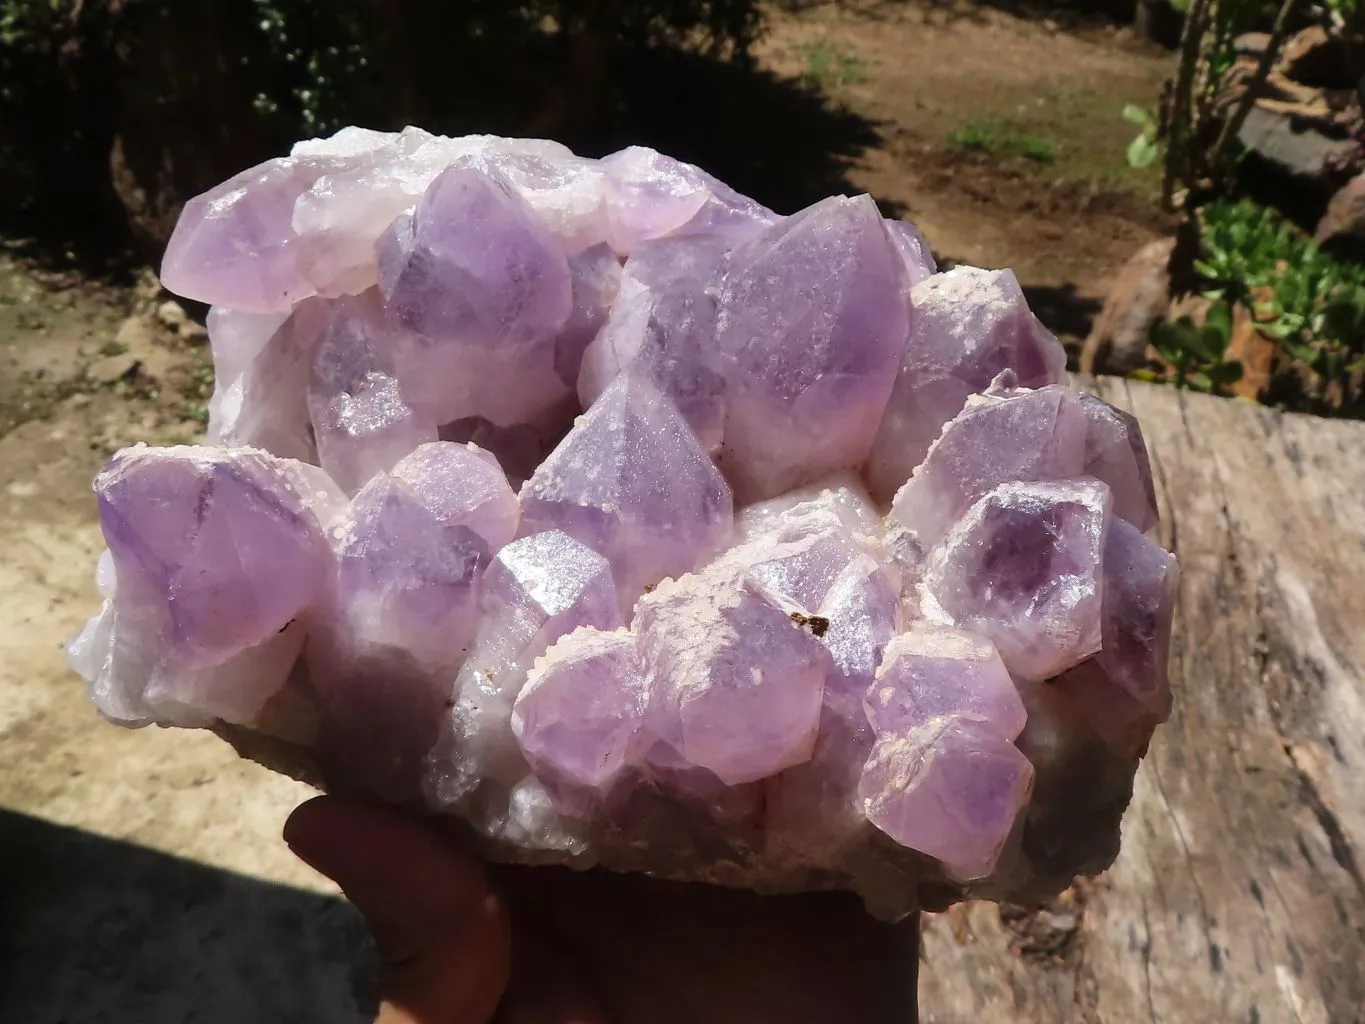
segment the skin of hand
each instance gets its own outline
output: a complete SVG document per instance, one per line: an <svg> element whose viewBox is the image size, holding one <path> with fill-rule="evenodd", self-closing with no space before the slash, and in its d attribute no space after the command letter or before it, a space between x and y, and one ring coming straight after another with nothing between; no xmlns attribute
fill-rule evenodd
<svg viewBox="0 0 1365 1024"><path fill-rule="evenodd" d="M301 859L336 882L368 921L382 958L380 1024L915 1024L919 915L892 926L872 920L851 895L830 893L780 897L596 871L485 866L423 820L397 810L327 795L296 808L283 830L286 842Z"/></svg>

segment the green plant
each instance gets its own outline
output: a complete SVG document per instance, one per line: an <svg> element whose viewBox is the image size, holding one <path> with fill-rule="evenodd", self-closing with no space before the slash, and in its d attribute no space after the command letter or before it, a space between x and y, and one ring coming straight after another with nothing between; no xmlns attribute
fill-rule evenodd
<svg viewBox="0 0 1365 1024"><path fill-rule="evenodd" d="M1209 307L1201 324L1196 324L1190 316L1184 316L1174 321L1160 321L1153 325L1150 339L1153 347L1170 368L1172 385L1213 394L1225 394L1227 387L1243 378L1243 368L1240 362L1227 359L1227 351L1232 335L1232 311L1227 303L1217 302Z"/></svg>
<svg viewBox="0 0 1365 1024"><path fill-rule="evenodd" d="M848 51L840 50L826 39L803 48L805 67L801 79L808 87L829 91L839 87L864 83L867 79L864 62L857 54Z"/></svg>
<svg viewBox="0 0 1365 1024"><path fill-rule="evenodd" d="M1200 248L1194 267L1199 276L1202 295L1220 307L1243 306L1261 335L1275 344L1286 365L1300 372L1300 386L1311 408L1328 410L1357 405L1362 400L1362 379L1365 375L1365 266L1339 260L1302 235L1274 211L1246 201L1208 203L1199 214ZM1164 333L1163 343L1169 351L1193 344L1187 334ZM1212 351L1207 341L1194 345L1196 356ZM1176 363L1157 347L1173 368Z"/></svg>
<svg viewBox="0 0 1365 1024"><path fill-rule="evenodd" d="M1176 73L1165 83L1156 113L1129 104L1122 116L1141 130L1127 148L1128 163L1141 168L1162 160L1162 203L1167 210L1184 212L1188 219L1207 200L1225 192L1240 153L1239 132L1275 61L1304 0L1276 0L1276 7L1263 0L1172 0L1184 19ZM1271 33L1249 78L1242 83L1234 100L1224 92L1237 58L1235 40L1243 33L1270 20Z"/></svg>
<svg viewBox="0 0 1365 1024"><path fill-rule="evenodd" d="M1129 104L1124 107L1122 116L1129 122L1140 127L1141 131L1129 144L1126 154L1128 163L1135 168L1144 168L1150 166L1160 154L1160 148L1158 144L1158 123L1148 111L1133 104Z"/></svg>
<svg viewBox="0 0 1365 1024"><path fill-rule="evenodd" d="M1049 136L1016 131L1001 123L993 121L974 121L949 131L947 137L950 144L963 149L987 153L998 158L1017 156L1038 163L1050 163L1055 159L1058 147L1057 142Z"/></svg>

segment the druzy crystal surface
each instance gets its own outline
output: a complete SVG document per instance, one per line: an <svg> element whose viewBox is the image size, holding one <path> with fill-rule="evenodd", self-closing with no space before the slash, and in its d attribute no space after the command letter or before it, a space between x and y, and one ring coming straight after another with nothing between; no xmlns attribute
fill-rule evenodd
<svg viewBox="0 0 1365 1024"><path fill-rule="evenodd" d="M107 547L96 576L105 604L68 650L101 712L118 723L213 727L249 754L326 786L458 818L498 860L602 867L775 891L850 889L887 917L968 895L1028 898L1059 888L1114 847L1115 816L1083 808L1122 806L1137 759L1172 706L1166 671L1177 568L1153 538L1157 505L1140 429L1130 416L1070 387L1061 346L1032 314L1011 272L938 268L914 225L883 219L870 197L834 197L780 216L693 166L640 146L588 160L552 142L347 129L247 171L188 204L166 254L167 287L206 304L217 379L205 446L124 450L94 480Z"/></svg>

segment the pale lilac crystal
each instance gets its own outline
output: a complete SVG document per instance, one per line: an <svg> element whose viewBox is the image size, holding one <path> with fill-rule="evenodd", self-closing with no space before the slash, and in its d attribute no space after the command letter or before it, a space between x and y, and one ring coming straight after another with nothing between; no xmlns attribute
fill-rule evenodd
<svg viewBox="0 0 1365 1024"><path fill-rule="evenodd" d="M479 580L490 555L486 541L471 528L458 522L460 505L438 487L418 487L385 473L366 484L331 530L338 564L330 595L307 651L311 687L321 708L321 751L333 777L347 788L356 788L388 800L408 802L419 798L426 753L434 741L451 678L468 653L479 622Z"/></svg>
<svg viewBox="0 0 1365 1024"><path fill-rule="evenodd" d="M419 444L437 439L436 421L423 418L409 402L394 372L391 348L396 328L385 316L374 291L365 295L337 300L329 307L327 321L313 355L307 398L320 464L347 491L354 494L376 473L387 470Z"/></svg>
<svg viewBox="0 0 1365 1024"><path fill-rule="evenodd" d="M498 177L467 168L453 167L436 177L411 213L400 216L378 242L379 286L390 314L410 329L428 338L481 349L526 347L548 340L566 324L573 305L572 284L567 257L556 239L525 202Z"/></svg>
<svg viewBox="0 0 1365 1024"><path fill-rule="evenodd" d="M928 244L922 233L912 223L903 220L887 219L886 224L888 232L905 265L909 285L913 287L936 273L937 265L933 257Z"/></svg>
<svg viewBox="0 0 1365 1024"><path fill-rule="evenodd" d="M167 283L207 302L216 377L208 448L125 454L99 480L108 550L96 573L104 607L68 649L103 713L117 721L214 727L245 752L321 780L330 789L458 816L466 839L494 861L592 866L779 892L850 888L883 917L972 896L1036 902L1111 861L1136 759L1172 708L1166 671L1176 580L1175 561L1147 538L1157 521L1150 465L1132 417L1068 388L1061 345L1033 318L1013 274L964 268L937 275L926 241L909 222L882 219L869 197L834 198L783 219L695 167L638 146L595 161L543 140L435 136L411 127L395 134L348 128L244 174L190 203L167 258Z"/></svg>
<svg viewBox="0 0 1365 1024"><path fill-rule="evenodd" d="M945 423L961 410L969 395L984 391L1002 371L1012 370L1019 386L1030 388L1067 383L1065 351L1055 337L1032 315L1014 273L961 266L918 283L909 295L915 313L893 390L874 444L866 473L876 499L888 502L922 460Z"/></svg>
<svg viewBox="0 0 1365 1024"><path fill-rule="evenodd" d="M990 394L969 401L966 408L947 424L912 477L896 495L890 514L893 521L907 528L925 553L931 550L977 499L999 484L1012 481L1048 481L1073 479L1083 474L1087 423L1075 393L1059 386L1049 386L1035 391L1019 390Z"/></svg>
<svg viewBox="0 0 1365 1024"><path fill-rule="evenodd" d="M101 524L109 550L105 585L111 588L101 620L93 620L73 654L89 679L97 705L112 719L135 723L155 719L192 722L215 718L248 724L283 684L303 642L303 630L292 625L318 601L330 566L322 526L340 498L333 489L316 494L317 481L290 463L251 449L133 448L117 454L95 479Z"/></svg>
<svg viewBox="0 0 1365 1024"><path fill-rule="evenodd" d="M534 666L514 704L510 721L511 729L536 776L546 783L556 808L580 817L597 808L628 766L639 756L647 690L637 638L626 628L609 632L583 627L561 640Z"/></svg>
<svg viewBox="0 0 1365 1024"><path fill-rule="evenodd" d="M415 492L434 515L445 524L466 526L483 539L489 550L495 552L512 540L516 533L520 512L516 497L497 461L491 454L475 446L443 442L432 442L421 445L394 465L391 475Z"/></svg>
<svg viewBox="0 0 1365 1024"><path fill-rule="evenodd" d="M646 289L616 304L604 327L586 351L577 388L583 405L591 405L619 373L627 372L649 381L672 402L708 453L720 447L724 425L725 383L713 348L717 316L716 299L697 282L680 282L661 290Z"/></svg>
<svg viewBox="0 0 1365 1024"><path fill-rule="evenodd" d="M1155 726L1169 717L1172 703L1167 670L1178 571L1173 556L1141 535L1136 527L1118 518L1110 525L1104 552L1104 592L1102 618L1102 648L1097 655L1056 679L1054 684L1066 694L1099 735L1116 751L1134 756L1144 750Z"/></svg>
<svg viewBox="0 0 1365 1024"><path fill-rule="evenodd" d="M538 217L561 240L567 251L576 252L610 241L611 233L607 202L606 174L599 162L576 156L557 143L534 140L515 140L521 144L513 148L506 145L509 140L496 140L496 144L490 144L456 160L454 166L471 168L498 175L534 210Z"/></svg>
<svg viewBox="0 0 1365 1024"><path fill-rule="evenodd" d="M297 238L291 223L294 204L315 176L304 163L291 158L276 158L245 171L221 185L187 202L174 230L163 259L160 276L165 287L186 298L255 313L288 313L293 303L313 293L312 287L300 276L296 263Z"/></svg>
<svg viewBox="0 0 1365 1024"><path fill-rule="evenodd" d="M561 531L551 530L516 540L500 550L484 576L478 635L473 649L454 680L453 703L444 740L432 752L435 768L433 794L439 803L452 803L468 797L483 778L510 788L527 770L511 731L512 706L533 664L555 641L583 625L612 631L622 623L610 566L606 559Z"/></svg>
<svg viewBox="0 0 1365 1024"><path fill-rule="evenodd" d="M699 168L664 155L646 147L632 146L604 158L600 163L606 175L606 200L613 245L621 255L630 255L639 243L666 236L684 234L711 234L739 241L777 221L776 215L749 198L738 193Z"/></svg>
<svg viewBox="0 0 1365 1024"><path fill-rule="evenodd" d="M939 860L951 876L964 882L989 876L1031 792L1034 771L1028 760L1010 743L976 722L952 717L936 719L905 734L892 733L880 736L864 769L860 787L868 820L902 845Z"/></svg>
<svg viewBox="0 0 1365 1024"><path fill-rule="evenodd" d="M1159 519L1149 457L1136 420L1130 415L1087 393L1080 393L1079 400L1087 421L1084 472L1105 482L1112 491L1114 514L1130 522L1145 534L1156 526Z"/></svg>
<svg viewBox="0 0 1365 1024"><path fill-rule="evenodd" d="M421 670L435 677L458 668L473 640L478 621L476 605L480 575L489 558L489 544L467 521L472 517L461 495L451 493L430 476L405 479L396 474L379 474L362 488L333 529L338 563L331 628L350 654L413 659Z"/></svg>
<svg viewBox="0 0 1365 1024"><path fill-rule="evenodd" d="M520 491L523 534L559 528L609 559L623 608L629 608L646 587L694 568L721 547L732 529L732 504L729 488L678 411L649 382L623 374L608 388Z"/></svg>
<svg viewBox="0 0 1365 1024"><path fill-rule="evenodd" d="M292 224L298 236L297 263L301 276L321 295L331 297L364 292L378 284L375 242L396 217L415 202L423 189L414 187L407 172L416 153L428 147L434 136L410 126L399 133L366 132L348 138L345 130L328 139L297 145L293 157L330 158L337 161L301 194L294 206ZM420 183L428 184L434 171Z"/></svg>
<svg viewBox="0 0 1365 1024"><path fill-rule="evenodd" d="M832 663L829 653L814 635L751 583L724 571L665 582L639 602L635 622L651 686L645 729L672 756L664 764L702 767L730 786L761 780L810 759L820 718L825 679Z"/></svg>
<svg viewBox="0 0 1365 1024"><path fill-rule="evenodd" d="M867 457L893 383L905 343L910 314L904 287L904 270L871 197L829 198L774 226L732 253L722 295L717 344L725 361L729 397L721 464L741 495L749 499L770 497L833 472L860 465Z"/></svg>
<svg viewBox="0 0 1365 1024"><path fill-rule="evenodd" d="M869 719L878 734L906 734L940 717L962 718L980 724L985 731L1006 740L1015 740L1026 722L1025 707L1005 665L992 644L981 636L959 630L922 624L896 637L887 649L867 701Z"/></svg>
<svg viewBox="0 0 1365 1024"><path fill-rule="evenodd" d="M622 297L626 298L641 290L662 290L681 283L697 284L709 291L718 293L733 244L722 238L710 236L680 236L647 241L636 246L622 268Z"/></svg>
<svg viewBox="0 0 1365 1024"><path fill-rule="evenodd" d="M501 426L572 419L571 391L555 361L572 363L573 351L597 319L592 306L609 298L610 278L599 251L580 270L588 275L576 294L570 264L557 239L502 179L458 165L437 176L412 213L401 215L379 242L379 276L387 313L407 329L393 348L398 376L413 407L440 423L477 416ZM564 332L571 332L567 353L558 352Z"/></svg>
<svg viewBox="0 0 1365 1024"><path fill-rule="evenodd" d="M314 351L331 315L327 303L312 297L299 302L290 316L251 314L216 307L208 316L208 328L215 361L215 390L209 405L207 442L231 447L254 446L284 457L315 463L317 450L308 404L308 391Z"/></svg>
<svg viewBox="0 0 1365 1024"><path fill-rule="evenodd" d="M832 866L867 828L856 794L861 766L869 752L874 738L863 704L872 684L873 676L899 624L900 612L896 583L886 570L868 555L861 553L848 562L820 602L813 621L827 624L820 639L830 653L833 664L827 674L815 746L809 761L790 768L765 783L765 824L773 843L798 849L805 860Z"/></svg>
<svg viewBox="0 0 1365 1024"><path fill-rule="evenodd" d="M300 239L292 221L298 200L322 176L370 164L393 145L394 135L349 126L329 139L298 144L289 157L265 161L186 203L169 242L161 270L161 282L175 293L207 303L255 313L286 313L294 303L318 290L300 265Z"/></svg>
<svg viewBox="0 0 1365 1024"><path fill-rule="evenodd" d="M607 239L600 171L555 142L477 136L447 139L410 127L398 134L368 133L376 138L366 159L349 159L320 177L297 200L292 221L299 238L298 265L303 276L323 295L357 294L375 285L379 279L375 243L401 213L415 205L437 176L454 165L496 173L546 220L549 227L573 248ZM331 139L295 148L294 155L315 159L348 146L337 146L343 132ZM572 169L576 167L584 172L575 179Z"/></svg>
<svg viewBox="0 0 1365 1024"><path fill-rule="evenodd" d="M577 389L584 352L603 327L618 296L622 280L622 267L613 250L605 242L576 254L569 263L572 280L573 308L564 326L555 338L553 365L559 380L569 389Z"/></svg>
<svg viewBox="0 0 1365 1024"><path fill-rule="evenodd" d="M216 305L210 309L205 320L213 362L215 378L230 380L239 377L250 369L284 323L290 319L290 311L264 314L246 312Z"/></svg>
<svg viewBox="0 0 1365 1024"><path fill-rule="evenodd" d="M1095 480L1066 483L1010 483L1000 485L975 503L931 558L925 587L940 608L960 627L983 635L995 644L1010 671L1030 681L1054 676L1099 651L1101 643L1102 560L1110 510L1109 489Z"/></svg>

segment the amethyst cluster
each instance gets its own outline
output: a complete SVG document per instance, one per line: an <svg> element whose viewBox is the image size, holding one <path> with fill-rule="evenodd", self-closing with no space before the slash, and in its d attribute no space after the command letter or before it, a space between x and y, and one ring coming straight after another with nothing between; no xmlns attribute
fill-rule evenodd
<svg viewBox="0 0 1365 1024"><path fill-rule="evenodd" d="M1031 314L1012 273L960 267L941 274L911 225L883 219L868 196L832 198L780 217L695 167L640 147L586 160L551 142L348 129L249 170L187 204L164 261L164 284L206 304L217 377L206 446L120 451L94 480L107 549L97 573L105 605L69 649L101 712L115 722L217 728L249 753L339 788L456 816L493 857L647 872L773 891L849 888L884 915L969 894L1018 897L1058 887L1111 859L1137 759L1171 706L1165 670L1177 567L1150 537L1158 519L1147 456L1132 418L1068 385L1062 346Z"/></svg>

